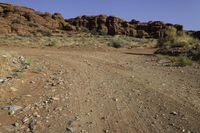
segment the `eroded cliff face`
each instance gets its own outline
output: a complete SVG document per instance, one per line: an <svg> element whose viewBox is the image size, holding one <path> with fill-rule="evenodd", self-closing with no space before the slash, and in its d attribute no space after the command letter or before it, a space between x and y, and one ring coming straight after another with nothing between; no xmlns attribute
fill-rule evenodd
<svg viewBox="0 0 200 133"><path fill-rule="evenodd" d="M69 19L64 19L60 13L54 13L54 14L38 12L33 9L21 6L12 5L10 4L0 3L0 34L16 34L23 35L32 34L36 34L40 33L46 35L54 33L60 33L64 34L69 31L94 31L98 33L106 34L111 35L124 35L142 38L159 38L163 36L162 31L169 26L173 26L179 31L183 30L183 26L181 25L166 24L160 21L153 21L144 23L134 20L129 21L129 22L117 17L113 16L102 15L94 16L80 16L75 18ZM200 38L199 32L194 32L196 33L191 34L198 38Z"/></svg>

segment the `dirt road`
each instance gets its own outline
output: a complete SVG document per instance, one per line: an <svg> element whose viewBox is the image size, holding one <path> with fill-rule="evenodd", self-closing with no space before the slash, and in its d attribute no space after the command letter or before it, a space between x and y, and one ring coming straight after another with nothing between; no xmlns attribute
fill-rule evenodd
<svg viewBox="0 0 200 133"><path fill-rule="evenodd" d="M53 133L66 133L70 132L77 133L108 133L172 133L179 132L196 133L200 132L200 68L191 66L182 68L164 66L162 61L157 62L157 57L150 55L139 55L124 50L111 50L88 48L83 49L75 48L48 49L14 48L0 48L2 49L15 52L19 54L32 59L30 70L24 73L18 78L0 85L0 107L11 105L19 106L23 108L9 114L7 110L0 110L0 133L12 132Z"/></svg>

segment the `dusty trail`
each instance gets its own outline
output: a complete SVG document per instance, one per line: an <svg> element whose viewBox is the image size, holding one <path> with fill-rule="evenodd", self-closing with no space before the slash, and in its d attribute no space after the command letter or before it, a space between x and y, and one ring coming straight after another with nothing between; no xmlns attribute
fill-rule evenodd
<svg viewBox="0 0 200 133"><path fill-rule="evenodd" d="M99 49L74 49L70 48L60 49L25 49L15 48L11 50L21 54L36 59L38 64L44 67L40 73L34 73L30 71L26 72L23 77L12 81L0 87L1 94L0 103L0 107L11 104L25 106L32 106L27 112L23 110L18 112L13 116L8 115L6 111L0 109L0 133L9 132L7 125L18 122L19 126L13 129L8 128L13 132L16 130L20 132L53 133L79 132L98 133L106 132L113 133L156 133L192 132L196 133L200 132L200 72L199 68L184 67L186 68L164 67L156 62L156 57L152 56L136 55L133 53L122 50L110 50L110 51ZM5 90L9 86L14 86L18 86L18 90L14 93L10 93ZM24 117L28 118L27 122L23 122ZM23 79L23 83L18 83ZM32 129L29 125L34 125ZM2 48L9 50L9 48Z"/></svg>

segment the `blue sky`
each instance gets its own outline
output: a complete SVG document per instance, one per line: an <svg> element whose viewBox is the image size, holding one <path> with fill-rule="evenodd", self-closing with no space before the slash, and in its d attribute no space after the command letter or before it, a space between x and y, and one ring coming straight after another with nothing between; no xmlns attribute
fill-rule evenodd
<svg viewBox="0 0 200 133"><path fill-rule="evenodd" d="M101 14L114 15L122 18L128 20L135 19L141 21L145 21L160 20L166 22L176 23L184 25L184 28L190 30L200 30L200 0L0 0L0 2L10 3L27 6L43 12L52 12L50 13L58 12L62 13L65 18L70 18L82 15L96 15Z"/></svg>

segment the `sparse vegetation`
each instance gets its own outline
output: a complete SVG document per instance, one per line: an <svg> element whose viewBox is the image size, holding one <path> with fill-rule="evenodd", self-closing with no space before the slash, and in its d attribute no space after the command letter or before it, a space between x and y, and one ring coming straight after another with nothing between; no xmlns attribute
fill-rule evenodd
<svg viewBox="0 0 200 133"><path fill-rule="evenodd" d="M101 46L105 45L112 46L114 45L115 46L119 44L123 47L131 48L136 47L153 47L156 45L157 41L154 39L144 39L131 37L125 36L94 36L89 34L87 35L73 35L73 37L69 36L65 35L67 36L35 36L31 35L23 36L11 35L13 36L5 35L1 35L0 38L0 45L3 46L17 46L36 47L44 47L48 46L53 47L67 46L76 45L81 46L85 45L90 46Z"/></svg>
<svg viewBox="0 0 200 133"><path fill-rule="evenodd" d="M158 47L162 48L161 49L160 51L159 49L159 53L174 55L178 56L181 55L186 56L194 60L200 61L199 54L200 56L200 42L199 40L194 38L188 34L184 31L178 31L173 27L168 27L167 29L163 31L164 37L162 38L158 41ZM188 61L184 59L183 61ZM182 56L181 59L183 59Z"/></svg>
<svg viewBox="0 0 200 133"><path fill-rule="evenodd" d="M181 66L183 66L192 65L192 61L189 57L185 56L178 56L176 59L176 65Z"/></svg>
<svg viewBox="0 0 200 133"><path fill-rule="evenodd" d="M168 27L167 29L162 31L164 35L164 37L159 40L158 45L160 47L172 48L173 47L180 47L189 46L196 45L200 41L192 37L184 31L178 31L173 27Z"/></svg>
<svg viewBox="0 0 200 133"><path fill-rule="evenodd" d="M108 46L114 47L115 48L120 48L127 44L127 42L126 41L119 38L113 38L109 44L108 42Z"/></svg>
<svg viewBox="0 0 200 133"><path fill-rule="evenodd" d="M2 77L6 76L13 71L13 70L18 68L19 66L18 64L14 64L17 59L17 55L16 57L15 53L12 53L4 51L0 51L0 77Z"/></svg>
<svg viewBox="0 0 200 133"><path fill-rule="evenodd" d="M56 42L57 43L55 40L51 40L51 38L46 45L46 46L51 47L56 46Z"/></svg>
<svg viewBox="0 0 200 133"><path fill-rule="evenodd" d="M37 74L42 72L42 69L39 67L35 67L37 68L32 68L31 71L32 73L36 73Z"/></svg>
<svg viewBox="0 0 200 133"><path fill-rule="evenodd" d="M50 30L46 30L38 29L36 33L37 35L38 33L41 34L43 36L48 36L48 37L52 36L52 32Z"/></svg>
<svg viewBox="0 0 200 133"><path fill-rule="evenodd" d="M96 28L92 28L94 29L90 30L90 33L94 35L99 35L99 33L97 29Z"/></svg>
<svg viewBox="0 0 200 133"><path fill-rule="evenodd" d="M88 28L83 27L82 26L81 31L89 33L90 32Z"/></svg>
<svg viewBox="0 0 200 133"><path fill-rule="evenodd" d="M33 61L31 57L29 57L25 60L27 60L27 64L30 65L34 62Z"/></svg>
<svg viewBox="0 0 200 133"><path fill-rule="evenodd" d="M104 35L102 36L108 35L108 31L104 30L100 30L99 33L99 35Z"/></svg>

